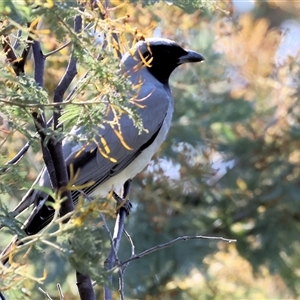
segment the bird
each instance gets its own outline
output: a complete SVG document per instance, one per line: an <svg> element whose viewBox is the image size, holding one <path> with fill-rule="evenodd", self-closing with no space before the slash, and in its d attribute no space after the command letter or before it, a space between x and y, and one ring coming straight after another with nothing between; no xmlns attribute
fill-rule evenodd
<svg viewBox="0 0 300 300"><path fill-rule="evenodd" d="M123 113L118 116L118 127L112 121L115 116L108 104L104 122L94 130L93 142L86 144L65 137L62 143L63 153L67 169L73 168L76 175L74 186L85 186L82 191L90 197L104 197L113 192L119 195L125 182L138 174L146 167L165 139L170 128L174 107L174 103L169 83L169 78L172 72L179 66L186 63L204 62L204 57L196 51L185 49L175 42L165 38L147 38L138 42L128 51L123 56L120 63L120 69L136 89L135 102L138 104L136 108L145 130L138 130L129 114ZM54 215L54 207L47 204L54 200L42 189L35 189L36 186L51 189L51 182L46 167L43 168L36 180L17 206L13 211L13 215L16 217L29 207L34 206L32 211L22 227L27 235L32 235L37 233L43 228L50 223ZM68 136L84 134L84 127L74 127ZM81 191L71 191L73 201L76 206Z"/></svg>

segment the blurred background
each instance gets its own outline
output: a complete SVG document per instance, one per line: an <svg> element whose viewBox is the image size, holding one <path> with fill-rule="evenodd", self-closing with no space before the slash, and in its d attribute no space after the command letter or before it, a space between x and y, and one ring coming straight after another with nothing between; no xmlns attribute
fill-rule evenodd
<svg viewBox="0 0 300 300"><path fill-rule="evenodd" d="M298 240L300 231L300 82L299 78L300 24L300 1L176 1L163 1L133 2L119 7L120 1L112 1L111 17L118 18L129 15L129 24L145 37L155 36L173 39L181 45L199 52L207 59L203 64L182 66L172 75L170 83L175 101L175 110L171 131L166 141L147 169L134 180L130 198L133 204L133 210L126 222L126 228L134 241L137 253L180 236L191 235L206 235L237 239L236 243L197 240L181 242L131 263L125 273L125 299L298 299L300 291L300 244ZM66 299L75 299L77 294L72 268L53 251L44 255L44 261L37 264L35 272L41 276L43 268L47 269L48 276L44 284L25 282L27 291L33 291L38 285L54 295L56 281L62 284ZM50 57L45 77L45 86L50 92L62 76L68 57L68 50L63 50L56 56ZM41 167L41 154L34 148L28 154L16 172L26 177L26 186L30 186ZM0 148L6 160L14 156L27 141L22 134L16 133L9 143ZM1 202L12 208L24 193L15 182L4 182L10 192L1 195ZM55 49L59 44L54 33L43 40L45 49ZM130 246L124 237L120 257L124 260L130 256ZM5 117L0 114L1 138L5 139ZM35 292L32 299L38 299L39 293ZM96 287L100 300L101 287Z"/></svg>

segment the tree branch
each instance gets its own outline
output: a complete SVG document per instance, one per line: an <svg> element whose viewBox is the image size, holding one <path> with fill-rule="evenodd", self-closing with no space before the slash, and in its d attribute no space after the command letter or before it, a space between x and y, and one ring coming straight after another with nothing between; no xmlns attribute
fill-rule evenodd
<svg viewBox="0 0 300 300"><path fill-rule="evenodd" d="M10 168L9 165L14 165L18 163L24 156L27 152L30 147L31 143L28 141L22 149L17 153L15 157L7 162L6 163L7 167L2 167L4 168L0 169L0 175L1 175L7 171Z"/></svg>
<svg viewBox="0 0 300 300"><path fill-rule="evenodd" d="M39 114L33 111L32 116L34 120L37 131L39 133L41 140L41 146L43 155L43 159L47 169L53 189L58 189L58 181L56 173L57 166L60 165L55 165L55 161L53 160L53 156L56 152L50 153L54 149L49 149L49 145L54 143L55 138L51 137L49 142L46 144L46 136L44 132L47 126L46 124L44 112ZM44 84L44 78L45 58L41 50L40 43L34 39L32 47L34 60L34 78L37 84L42 87Z"/></svg>
<svg viewBox="0 0 300 300"><path fill-rule="evenodd" d="M180 241L184 241L196 239L204 239L213 240L224 241L228 243L238 242L237 241L236 239L229 239L221 237L215 237L199 235L200 236L185 236L179 237L173 240L166 243L155 246L140 253L135 255L119 264L118 267L121 268L125 265L134 260L140 259L141 258L149 254L157 251L171 246L175 243Z"/></svg>
<svg viewBox="0 0 300 300"><path fill-rule="evenodd" d="M42 292L44 296L45 296L47 300L53 300L48 293L48 292L45 291L40 287L38 288L40 292Z"/></svg>
<svg viewBox="0 0 300 300"><path fill-rule="evenodd" d="M80 297L80 299L85 300L96 300L96 298L92 284L92 282L89 276L85 274L79 273L81 272L76 272L77 283L76 283L77 285Z"/></svg>
<svg viewBox="0 0 300 300"><path fill-rule="evenodd" d="M44 54L45 59L46 58L58 52L63 49L69 45L70 45L71 41L66 42L64 45L63 45L56 49L47 53L48 54Z"/></svg>
<svg viewBox="0 0 300 300"><path fill-rule="evenodd" d="M105 266L106 270L111 270L114 266L117 259L117 255L119 248L123 232L124 232L124 226L126 217L128 213L127 209L124 207L120 207L115 224L112 242L111 248L108 256L105 262ZM125 182L124 187L123 195L123 199L127 199L128 196L130 191L131 185L131 179ZM112 300L112 295L111 286L106 285L104 288L104 299L107 300ZM110 285L112 285L112 275L109 275L108 278Z"/></svg>
<svg viewBox="0 0 300 300"><path fill-rule="evenodd" d="M41 114L36 113L38 112L33 112L32 115L35 125L37 131L40 136L41 140L41 145L44 163L45 163L50 179L52 186L53 189L57 189L58 185L56 173L56 167L53 160L52 155L48 147L49 143L50 145L50 141L49 141L47 146L46 139L47 137L44 131L46 127L46 125ZM54 137L51 137L50 140L54 140Z"/></svg>
<svg viewBox="0 0 300 300"><path fill-rule="evenodd" d="M17 76L20 74L20 71L18 67L18 60L13 48L11 44L10 39L8 36L5 36L2 40L2 45L4 52L6 56L7 61L12 65L14 71Z"/></svg>
<svg viewBox="0 0 300 300"><path fill-rule="evenodd" d="M35 67L34 68L34 78L37 84L42 87L44 84L44 74L45 58L41 50L40 44L38 41L34 40L32 46Z"/></svg>
<svg viewBox="0 0 300 300"><path fill-rule="evenodd" d="M60 300L64 300L64 296L61 288L61 286L58 282L57 287L59 294Z"/></svg>

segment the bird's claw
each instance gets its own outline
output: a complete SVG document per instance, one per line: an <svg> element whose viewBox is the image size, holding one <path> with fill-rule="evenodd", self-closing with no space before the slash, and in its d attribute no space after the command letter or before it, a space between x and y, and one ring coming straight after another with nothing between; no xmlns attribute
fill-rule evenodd
<svg viewBox="0 0 300 300"><path fill-rule="evenodd" d="M114 192L113 195L113 196L117 203L117 211L118 213L120 209L124 209L126 211L126 215L128 216L131 210L132 206L131 202L127 199L124 199L122 198Z"/></svg>

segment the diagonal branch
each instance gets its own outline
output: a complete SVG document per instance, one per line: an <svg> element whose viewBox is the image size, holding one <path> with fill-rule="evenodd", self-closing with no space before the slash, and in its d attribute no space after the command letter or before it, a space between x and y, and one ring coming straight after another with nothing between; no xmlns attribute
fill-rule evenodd
<svg viewBox="0 0 300 300"><path fill-rule="evenodd" d="M46 58L56 53L65 48L72 43L70 42L72 41L69 41L67 42L58 48L45 54L44 55L45 59Z"/></svg>
<svg viewBox="0 0 300 300"><path fill-rule="evenodd" d="M7 171L10 167L10 165L14 165L18 163L24 156L27 152L30 147L31 143L28 141L21 150L17 153L15 157L10 160L4 164L8 167L4 167L0 169L0 175L1 175Z"/></svg>
<svg viewBox="0 0 300 300"><path fill-rule="evenodd" d="M54 137L51 137L47 144L45 130L47 126L46 124L44 112L42 111L41 113L33 112L32 115L36 128L36 129L40 136L41 140L41 146L43 155L43 159L47 169L50 179L52 186L52 188L57 189L58 187L58 182L56 174L56 167L54 159L53 161L53 156L56 152L50 153L54 149L49 149L49 145L54 143ZM32 47L34 60L34 78L36 82L39 86L43 86L44 82L44 77L45 59L41 50L40 44L38 41L34 40Z"/></svg>
<svg viewBox="0 0 300 300"><path fill-rule="evenodd" d="M204 239L222 241L229 243L237 242L237 240L235 239L230 239L221 237L207 236L200 235L198 236L182 236L172 240L163 244L158 245L148 249L138 254L134 255L130 258L124 261L120 264L117 266L120 268L132 261L135 260L139 259L147 255L157 251L165 248L170 247L177 242L198 239Z"/></svg>

